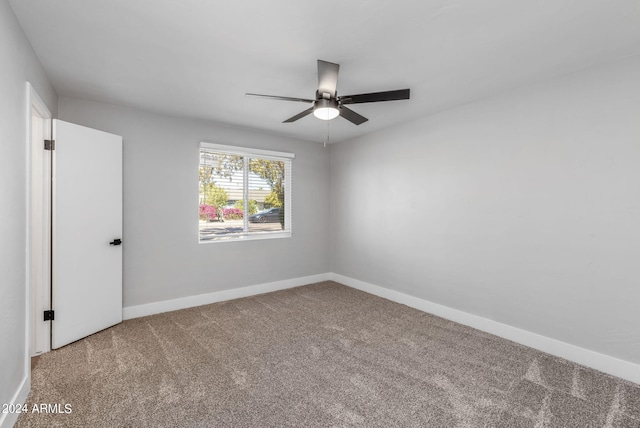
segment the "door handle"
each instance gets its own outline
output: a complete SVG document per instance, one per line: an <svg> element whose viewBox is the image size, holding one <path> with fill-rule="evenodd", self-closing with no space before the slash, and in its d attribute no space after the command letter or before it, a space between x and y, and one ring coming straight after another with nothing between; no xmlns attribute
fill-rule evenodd
<svg viewBox="0 0 640 428"><path fill-rule="evenodd" d="M115 240L109 243L110 245L114 245L115 246L120 245L122 244L122 240L118 238L119 239L113 239Z"/></svg>

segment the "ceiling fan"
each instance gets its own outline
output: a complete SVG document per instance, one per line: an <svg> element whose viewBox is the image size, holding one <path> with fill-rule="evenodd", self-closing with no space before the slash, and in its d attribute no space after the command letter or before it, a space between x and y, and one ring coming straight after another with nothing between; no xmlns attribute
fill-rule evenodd
<svg viewBox="0 0 640 428"><path fill-rule="evenodd" d="M345 106L352 104L410 99L410 89L404 89L372 93L341 96L337 96L337 84L339 68L339 64L332 63L317 59L318 75L318 87L315 100L299 98L247 93L245 95L273 99L309 103L314 103L311 107L287 119L282 123L290 123L298 120L312 113L318 118L324 120L330 120L340 116L357 125L364 124L368 119Z"/></svg>

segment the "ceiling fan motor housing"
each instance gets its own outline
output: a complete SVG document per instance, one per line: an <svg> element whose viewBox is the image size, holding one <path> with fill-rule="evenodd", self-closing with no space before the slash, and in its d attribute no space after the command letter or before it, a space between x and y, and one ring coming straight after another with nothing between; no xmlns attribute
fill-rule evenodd
<svg viewBox="0 0 640 428"><path fill-rule="evenodd" d="M315 101L314 105L314 109L325 108L333 108L337 109L338 107L338 103L336 99L319 99Z"/></svg>

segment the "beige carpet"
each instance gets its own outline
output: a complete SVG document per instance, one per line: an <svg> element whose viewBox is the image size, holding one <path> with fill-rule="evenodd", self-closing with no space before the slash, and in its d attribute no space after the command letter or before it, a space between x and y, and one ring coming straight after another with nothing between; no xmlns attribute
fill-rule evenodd
<svg viewBox="0 0 640 428"><path fill-rule="evenodd" d="M28 399L29 407L39 403L71 405L71 414L22 414L16 426L115 427L483 427L640 427L640 385L633 384L533 350L523 346L329 281L279 292L131 320L40 357L32 373L32 391Z"/></svg>

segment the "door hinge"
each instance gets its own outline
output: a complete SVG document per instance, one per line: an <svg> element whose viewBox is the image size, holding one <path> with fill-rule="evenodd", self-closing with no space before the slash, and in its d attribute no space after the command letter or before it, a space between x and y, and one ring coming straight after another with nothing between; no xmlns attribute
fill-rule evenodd
<svg viewBox="0 0 640 428"><path fill-rule="evenodd" d="M44 140L44 149L47 150L55 150L55 140Z"/></svg>
<svg viewBox="0 0 640 428"><path fill-rule="evenodd" d="M54 310L45 310L44 313L44 321L53 321L54 319Z"/></svg>

